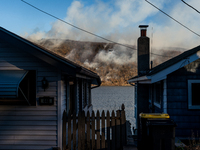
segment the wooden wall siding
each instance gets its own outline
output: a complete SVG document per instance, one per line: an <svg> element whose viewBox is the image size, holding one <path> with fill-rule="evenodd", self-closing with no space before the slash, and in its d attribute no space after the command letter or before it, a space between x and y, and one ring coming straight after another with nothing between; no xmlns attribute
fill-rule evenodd
<svg viewBox="0 0 200 150"><path fill-rule="evenodd" d="M191 136L192 135L191 131L193 130L195 133L200 132L199 126L200 122L200 117L199 119L200 114L200 110L194 110L188 109L188 86L187 84L189 79L199 79L200 81L200 69L199 64L200 66L200 61L198 60L190 64L185 67L183 67L176 71L168 75L167 80L167 112L170 116L177 124L176 131L176 136L179 137L187 138ZM195 68L191 68L191 66L195 66Z"/></svg>
<svg viewBox="0 0 200 150"><path fill-rule="evenodd" d="M65 88L67 88L66 84L64 80L62 80L61 83L61 99L62 103L61 101L62 106L61 107L61 111L62 113L65 109L66 112L66 106L67 96L66 98L67 94L67 89Z"/></svg>
<svg viewBox="0 0 200 150"><path fill-rule="evenodd" d="M57 69L29 54L19 49L12 47L7 43L0 41L0 70L37 70L37 99L42 96L50 96L54 97L55 101L54 106L40 106L37 102L36 106L0 106L0 149L21 149L37 149L39 150L50 149L57 146L57 90L58 86L57 82L58 78L58 74ZM49 82L49 88L44 91L42 88L41 80L45 77Z"/></svg>

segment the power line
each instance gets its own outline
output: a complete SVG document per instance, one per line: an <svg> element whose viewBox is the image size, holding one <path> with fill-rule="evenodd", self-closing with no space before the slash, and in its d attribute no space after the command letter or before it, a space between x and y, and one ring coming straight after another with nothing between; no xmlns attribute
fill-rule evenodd
<svg viewBox="0 0 200 150"><path fill-rule="evenodd" d="M86 30L76 26L70 23L59 18L55 16L40 9L27 2L23 0L20 0L23 2L36 9L39 11L52 17L59 20L60 21L65 23L77 29L87 33L91 35L95 36L109 42L119 45L132 49L133 49L133 48L123 44L110 40L98 35Z"/></svg>
<svg viewBox="0 0 200 150"><path fill-rule="evenodd" d="M187 3L183 0L181 0L181 1L193 9L199 13L200 13L197 9Z"/></svg>
<svg viewBox="0 0 200 150"><path fill-rule="evenodd" d="M171 58L175 56L168 56L159 54L151 53L153 55L165 57L171 57Z"/></svg>
<svg viewBox="0 0 200 150"><path fill-rule="evenodd" d="M20 0L23 2L39 11L52 17L59 20L60 21L69 25L77 29L92 35L102 39L109 42L119 45L129 48L134 50L138 50L136 49L135 49L132 47L130 47L120 43L112 41L113 40L110 40L98 35L91 32L83 29L72 24L57 17L38 8L35 6L34 6L31 4L23 0ZM164 57L174 57L172 56L168 56L152 53L151 54Z"/></svg>
<svg viewBox="0 0 200 150"><path fill-rule="evenodd" d="M200 37L200 35L189 28L178 21L163 11L159 8L153 4L146 0L145 1L157 9L170 18L185 28L195 34Z"/></svg>

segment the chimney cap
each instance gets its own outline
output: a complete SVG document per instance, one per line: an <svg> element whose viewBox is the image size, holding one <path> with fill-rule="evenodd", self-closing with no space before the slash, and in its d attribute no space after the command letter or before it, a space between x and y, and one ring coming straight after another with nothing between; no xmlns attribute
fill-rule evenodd
<svg viewBox="0 0 200 150"><path fill-rule="evenodd" d="M149 26L147 25L139 25L139 28L147 28Z"/></svg>

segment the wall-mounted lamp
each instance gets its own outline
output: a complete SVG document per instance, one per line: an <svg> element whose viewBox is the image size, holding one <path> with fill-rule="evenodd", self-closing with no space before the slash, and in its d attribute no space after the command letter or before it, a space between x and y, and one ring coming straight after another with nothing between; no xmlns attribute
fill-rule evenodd
<svg viewBox="0 0 200 150"><path fill-rule="evenodd" d="M44 90L45 92L45 88L46 90L49 86L49 83L45 77L43 77L42 83L42 87Z"/></svg>

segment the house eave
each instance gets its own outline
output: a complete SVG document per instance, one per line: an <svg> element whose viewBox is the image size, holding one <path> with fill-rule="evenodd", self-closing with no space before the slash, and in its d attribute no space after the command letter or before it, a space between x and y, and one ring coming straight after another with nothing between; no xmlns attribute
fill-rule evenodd
<svg viewBox="0 0 200 150"><path fill-rule="evenodd" d="M138 77L133 79L128 80L128 82L129 84L134 83L138 83L147 84L151 84L151 77L149 76L140 76L142 77Z"/></svg>

